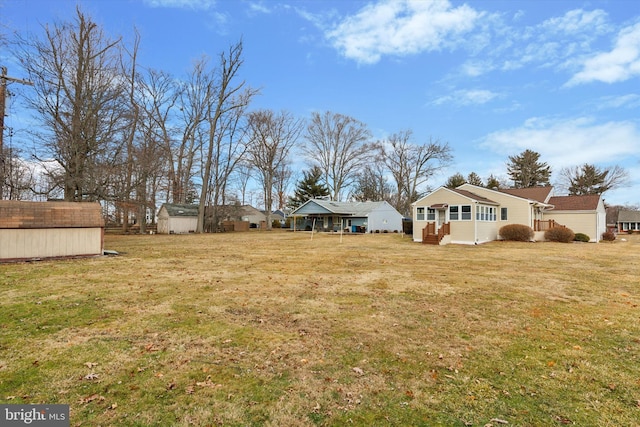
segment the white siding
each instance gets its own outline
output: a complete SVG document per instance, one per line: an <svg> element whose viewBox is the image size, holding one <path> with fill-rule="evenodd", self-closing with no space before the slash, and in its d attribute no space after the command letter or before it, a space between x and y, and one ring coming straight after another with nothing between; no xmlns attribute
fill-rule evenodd
<svg viewBox="0 0 640 427"><path fill-rule="evenodd" d="M402 215L395 210L392 206L387 203L384 203L378 208L372 211L368 216L367 231L373 231L378 230L391 232L395 231L402 232Z"/></svg>

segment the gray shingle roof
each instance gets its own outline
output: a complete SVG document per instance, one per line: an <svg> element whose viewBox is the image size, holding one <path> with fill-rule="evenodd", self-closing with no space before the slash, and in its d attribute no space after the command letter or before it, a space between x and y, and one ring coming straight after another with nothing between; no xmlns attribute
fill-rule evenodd
<svg viewBox="0 0 640 427"><path fill-rule="evenodd" d="M627 210L623 210L621 209L618 214L618 222L640 222L640 211Z"/></svg>
<svg viewBox="0 0 640 427"><path fill-rule="evenodd" d="M198 216L198 209L199 209L198 205L182 204L170 204L166 203L162 206L167 210L168 215L174 217L191 217Z"/></svg>
<svg viewBox="0 0 640 427"><path fill-rule="evenodd" d="M340 202L318 199L312 199L306 203L314 203L334 214L341 215L350 215L356 217L364 217L385 203L386 202Z"/></svg>

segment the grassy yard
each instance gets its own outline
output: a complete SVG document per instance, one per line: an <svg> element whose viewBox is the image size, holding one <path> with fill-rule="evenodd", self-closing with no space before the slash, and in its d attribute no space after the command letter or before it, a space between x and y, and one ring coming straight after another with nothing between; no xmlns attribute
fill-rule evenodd
<svg viewBox="0 0 640 427"><path fill-rule="evenodd" d="M70 403L72 426L218 426L562 426L633 426L640 421L640 236L599 244L511 243L498 242L477 246L424 246L394 234L340 236L276 231L210 235L162 236L106 236L105 248L120 251L120 256L89 259L0 265L0 403Z"/></svg>

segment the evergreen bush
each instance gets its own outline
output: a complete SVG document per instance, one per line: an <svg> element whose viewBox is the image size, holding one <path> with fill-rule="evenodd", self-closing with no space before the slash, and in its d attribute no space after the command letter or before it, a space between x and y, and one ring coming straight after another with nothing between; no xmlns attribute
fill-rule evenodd
<svg viewBox="0 0 640 427"><path fill-rule="evenodd" d="M584 242L588 242L591 240L589 236L583 233L576 233L574 239L574 241Z"/></svg>

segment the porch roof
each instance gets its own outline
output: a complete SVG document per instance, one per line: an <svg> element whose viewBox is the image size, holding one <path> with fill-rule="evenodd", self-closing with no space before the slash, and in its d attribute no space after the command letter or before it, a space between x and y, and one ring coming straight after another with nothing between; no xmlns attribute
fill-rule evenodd
<svg viewBox="0 0 640 427"><path fill-rule="evenodd" d="M325 215L329 214L341 216L362 217L366 217L373 211L385 203L384 201L380 202L340 202L318 199L310 199L291 213L290 216L299 215Z"/></svg>

